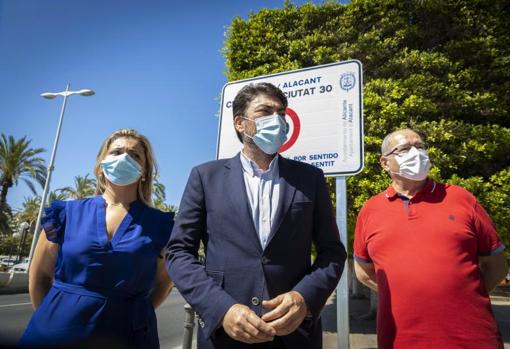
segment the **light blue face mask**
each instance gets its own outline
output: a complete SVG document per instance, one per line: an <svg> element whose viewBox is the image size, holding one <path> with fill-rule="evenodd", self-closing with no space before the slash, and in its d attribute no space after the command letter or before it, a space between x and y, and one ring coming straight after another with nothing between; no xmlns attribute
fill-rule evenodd
<svg viewBox="0 0 510 349"><path fill-rule="evenodd" d="M242 117L250 121L255 122L256 128L256 135L250 136L244 133L248 138L252 139L255 144L265 153L269 155L275 154L278 150L285 142L287 139L288 126L282 117L277 114L267 116L258 118L254 120Z"/></svg>
<svg viewBox="0 0 510 349"><path fill-rule="evenodd" d="M101 166L106 177L109 181L116 185L121 186L126 186L136 182L140 178L141 174L141 167L139 163L126 153L118 155L112 155L108 156L101 162Z"/></svg>

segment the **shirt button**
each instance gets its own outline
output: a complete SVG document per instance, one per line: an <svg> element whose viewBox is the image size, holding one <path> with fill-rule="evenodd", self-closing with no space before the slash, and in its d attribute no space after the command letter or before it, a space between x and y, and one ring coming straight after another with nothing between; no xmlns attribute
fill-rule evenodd
<svg viewBox="0 0 510 349"><path fill-rule="evenodd" d="M254 297L251 299L251 303L255 306L258 306L260 303L260 301L258 297Z"/></svg>

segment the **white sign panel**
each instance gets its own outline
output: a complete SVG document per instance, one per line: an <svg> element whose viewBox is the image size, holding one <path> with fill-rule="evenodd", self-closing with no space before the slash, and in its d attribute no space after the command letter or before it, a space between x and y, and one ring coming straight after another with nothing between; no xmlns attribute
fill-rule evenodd
<svg viewBox="0 0 510 349"><path fill-rule="evenodd" d="M232 103L238 91L247 84L261 82L269 82L281 89L287 97L289 103L286 113L286 120L289 125L288 139L279 151L284 157L308 163L320 168L328 175L350 175L360 172L363 167L363 129L362 106L362 64L356 60L342 62L324 65L228 83L223 88L217 152L217 159L232 157L241 150L242 145L237 138L233 124Z"/></svg>

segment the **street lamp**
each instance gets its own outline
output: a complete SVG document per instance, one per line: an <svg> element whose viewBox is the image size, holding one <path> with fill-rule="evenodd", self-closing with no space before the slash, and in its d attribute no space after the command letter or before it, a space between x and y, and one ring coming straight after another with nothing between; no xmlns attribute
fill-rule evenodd
<svg viewBox="0 0 510 349"><path fill-rule="evenodd" d="M51 175L54 169L54 160L60 136L62 123L68 97L72 95L91 96L96 93L90 89L84 89L77 91L69 91L70 85L68 82L65 91L53 93L54 92L46 92L41 94L41 96L47 99L52 99L62 95L64 97L57 129L49 165L48 167L46 180L41 200L33 238L30 250L29 259L29 268L31 263L37 240L38 240L40 227L40 222L44 205L48 194Z"/></svg>
<svg viewBox="0 0 510 349"><path fill-rule="evenodd" d="M22 256L23 252L23 248L25 244L25 240L27 235L30 227L30 224L26 222L22 222L19 226L20 232L21 233L19 246L18 250L18 254L17 263L20 263L21 261Z"/></svg>
<svg viewBox="0 0 510 349"><path fill-rule="evenodd" d="M78 94L84 96L91 96L95 94L96 93L92 90L88 89L81 89L83 90L75 91L70 91L66 90L66 91L56 93L46 92L41 94L41 96L47 99L53 99L57 97L58 96L62 96L66 97L71 95Z"/></svg>

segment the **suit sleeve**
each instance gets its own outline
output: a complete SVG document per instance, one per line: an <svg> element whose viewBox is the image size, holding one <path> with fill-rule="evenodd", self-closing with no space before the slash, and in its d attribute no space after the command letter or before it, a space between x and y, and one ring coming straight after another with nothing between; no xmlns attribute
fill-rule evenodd
<svg viewBox="0 0 510 349"><path fill-rule="evenodd" d="M191 173L183 195L174 227L167 248L167 266L170 276L181 294L199 315L202 320L200 324L204 332L205 337L209 338L220 325L223 318L228 309L237 302L216 283L212 278L207 275L204 267L197 259L200 241L206 232L206 211L203 184L198 169L194 168Z"/></svg>
<svg viewBox="0 0 510 349"><path fill-rule="evenodd" d="M317 257L312 266L311 272L304 277L293 289L299 292L304 298L308 308L314 320L317 320L328 298L337 286L343 270L346 258L346 253L345 248L339 239L339 234L334 215L332 206L323 174L317 175L317 194L316 203L314 208L313 227L313 239L317 249Z"/></svg>

